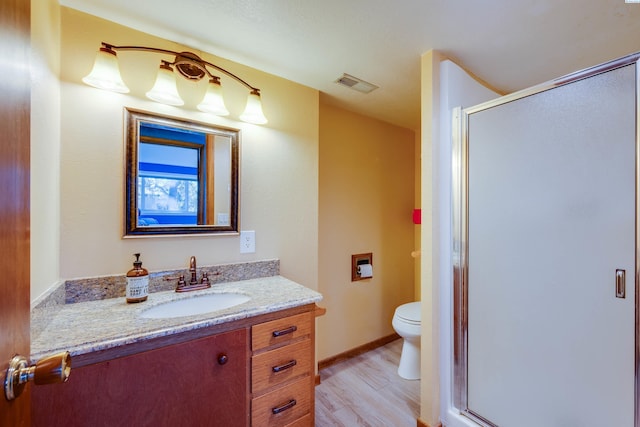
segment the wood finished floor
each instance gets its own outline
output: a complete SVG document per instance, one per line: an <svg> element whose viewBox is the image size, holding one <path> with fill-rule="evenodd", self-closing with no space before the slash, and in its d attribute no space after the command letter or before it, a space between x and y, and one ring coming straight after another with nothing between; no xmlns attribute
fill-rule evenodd
<svg viewBox="0 0 640 427"><path fill-rule="evenodd" d="M420 381L404 380L398 376L397 371L403 341L399 339L386 345L345 361L330 366L320 371L321 384L316 387L315 414L315 426L320 427L351 427L356 426L379 427L415 427L419 415Z"/></svg>

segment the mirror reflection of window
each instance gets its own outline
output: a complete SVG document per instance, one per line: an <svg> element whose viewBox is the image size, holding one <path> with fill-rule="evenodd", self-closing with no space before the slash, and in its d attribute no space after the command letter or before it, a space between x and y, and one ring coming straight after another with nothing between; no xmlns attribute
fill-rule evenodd
<svg viewBox="0 0 640 427"><path fill-rule="evenodd" d="M206 134L148 123L140 123L140 135L138 173L138 226L194 225L202 223L199 219L200 200L204 197L204 189L198 188L199 177L202 170L201 165L206 163Z"/></svg>
<svg viewBox="0 0 640 427"><path fill-rule="evenodd" d="M214 164L214 182L215 188L214 192L215 198L214 202L215 224L226 226L230 224L230 218L229 213L231 210L231 185L228 177L232 175L231 166L231 152L232 142L230 137L226 136L216 136L214 144L215 161Z"/></svg>

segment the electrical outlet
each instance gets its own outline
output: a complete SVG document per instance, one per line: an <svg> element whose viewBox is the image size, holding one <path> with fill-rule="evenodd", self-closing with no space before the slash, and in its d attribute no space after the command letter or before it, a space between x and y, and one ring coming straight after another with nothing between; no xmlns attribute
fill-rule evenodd
<svg viewBox="0 0 640 427"><path fill-rule="evenodd" d="M255 231L240 231L240 253L255 253Z"/></svg>

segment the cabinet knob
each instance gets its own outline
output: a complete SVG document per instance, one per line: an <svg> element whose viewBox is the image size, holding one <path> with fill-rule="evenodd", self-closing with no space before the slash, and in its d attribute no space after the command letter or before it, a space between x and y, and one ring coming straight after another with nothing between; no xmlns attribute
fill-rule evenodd
<svg viewBox="0 0 640 427"><path fill-rule="evenodd" d="M229 358L228 357L226 354L222 353L220 353L217 359L219 364L222 365L226 364L227 363Z"/></svg>

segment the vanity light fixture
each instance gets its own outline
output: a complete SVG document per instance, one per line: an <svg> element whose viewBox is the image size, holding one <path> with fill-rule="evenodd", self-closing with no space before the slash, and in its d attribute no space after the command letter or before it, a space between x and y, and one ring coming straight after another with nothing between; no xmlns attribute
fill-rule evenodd
<svg viewBox="0 0 640 427"><path fill-rule="evenodd" d="M221 91L220 77L216 76L210 72L209 67L232 78L250 90L245 110L240 116L241 121L256 124L266 124L267 120L263 113L259 89L252 86L234 74L216 65L204 60L192 52L177 52L163 49L139 46L116 46L103 42L99 50L92 71L81 80L88 85L102 89L123 93L130 92L121 77L117 59L116 51L141 51L152 52L174 56L173 62L162 60L154 86L145 96L157 102L176 106L184 104L177 91L174 69L183 77L192 81L198 81L205 77L210 80L204 98L197 108L202 111L217 115L224 116L230 114L225 106Z"/></svg>

